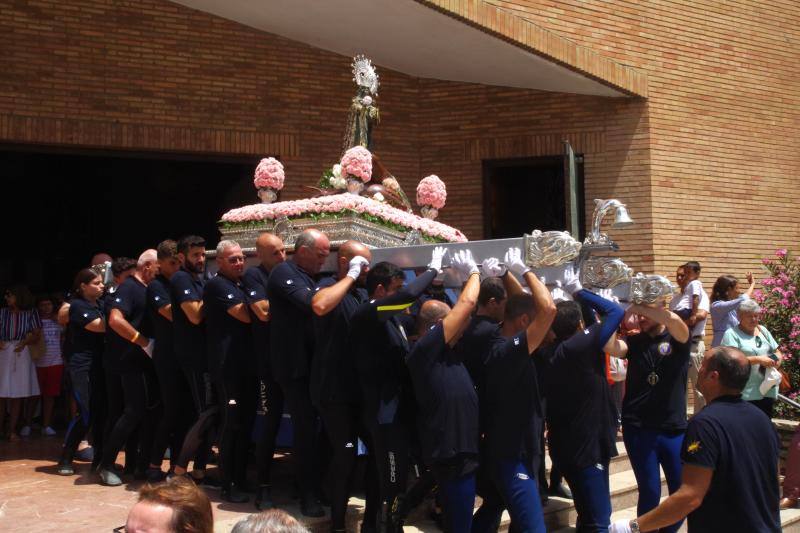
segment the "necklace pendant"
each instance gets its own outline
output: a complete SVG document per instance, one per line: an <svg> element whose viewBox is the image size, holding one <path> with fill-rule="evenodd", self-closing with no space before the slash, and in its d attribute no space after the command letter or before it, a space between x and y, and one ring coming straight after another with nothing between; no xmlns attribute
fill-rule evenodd
<svg viewBox="0 0 800 533"><path fill-rule="evenodd" d="M659 381L659 375L654 371L652 371L647 377L647 381L650 386L655 386Z"/></svg>

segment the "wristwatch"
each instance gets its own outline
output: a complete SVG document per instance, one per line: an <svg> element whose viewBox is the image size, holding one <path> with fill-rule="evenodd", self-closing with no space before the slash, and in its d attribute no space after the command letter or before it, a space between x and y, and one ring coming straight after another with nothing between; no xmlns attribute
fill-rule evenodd
<svg viewBox="0 0 800 533"><path fill-rule="evenodd" d="M631 533L640 533L640 527L639 529L638 519L634 518L629 522L629 526L631 531Z"/></svg>

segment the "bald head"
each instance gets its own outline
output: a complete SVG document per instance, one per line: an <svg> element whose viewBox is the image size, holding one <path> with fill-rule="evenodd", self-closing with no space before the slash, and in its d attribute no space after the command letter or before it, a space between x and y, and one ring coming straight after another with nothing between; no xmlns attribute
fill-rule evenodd
<svg viewBox="0 0 800 533"><path fill-rule="evenodd" d="M256 241L256 253L260 262L266 269L270 271L279 264L285 261L285 248L282 240L276 235L269 233L262 233Z"/></svg>
<svg viewBox="0 0 800 533"><path fill-rule="evenodd" d="M137 263L137 273L143 283L147 284L159 274L159 265L157 261L157 251L154 249L147 249L139 257Z"/></svg>
<svg viewBox="0 0 800 533"><path fill-rule="evenodd" d="M302 232L295 242L295 249L294 260L298 266L311 275L317 274L321 269L330 252L330 242L327 236L320 231L312 228Z"/></svg>
<svg viewBox="0 0 800 533"><path fill-rule="evenodd" d="M420 309L417 319L417 332L421 335L429 328L445 317L451 310L447 304L438 300L431 299L423 303Z"/></svg>
<svg viewBox="0 0 800 533"><path fill-rule="evenodd" d="M107 262L113 262L112 258L109 254L101 252L94 255L91 259L89 267L94 265L103 264Z"/></svg>
<svg viewBox="0 0 800 533"><path fill-rule="evenodd" d="M357 256L364 257L367 261L371 262L372 258L370 249L364 244L354 240L348 240L340 245L338 249L338 257L337 262L339 279L343 278L348 272L350 260ZM363 285L365 282L369 267L364 267L357 281Z"/></svg>

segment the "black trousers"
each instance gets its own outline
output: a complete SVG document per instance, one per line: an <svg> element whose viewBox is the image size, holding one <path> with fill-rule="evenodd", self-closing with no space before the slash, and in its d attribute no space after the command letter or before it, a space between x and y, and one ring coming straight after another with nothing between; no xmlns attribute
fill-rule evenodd
<svg viewBox="0 0 800 533"><path fill-rule="evenodd" d="M194 422L186 434L177 460L174 465L186 469L190 460L194 459L194 470L204 470L207 464L214 438L214 434L219 422L220 409L217 404L211 377L209 373L184 368L184 375L188 384L194 410Z"/></svg>
<svg viewBox="0 0 800 533"><path fill-rule="evenodd" d="M409 467L410 469L411 429L407 421L397 415L401 399L397 398L385 403L377 391L365 391L365 401L363 407L364 424L370 435L372 447L370 451L378 474L381 502L391 504L397 495L406 492Z"/></svg>
<svg viewBox="0 0 800 533"><path fill-rule="evenodd" d="M124 405L122 415L117 421L108 437L100 464L100 468L108 468L113 465L119 452L140 424L138 439L139 454L136 465L137 469L144 470L147 466L155 432L161 413L161 404L157 378L153 366L149 365L142 370L120 374Z"/></svg>
<svg viewBox="0 0 800 533"><path fill-rule="evenodd" d="M220 413L219 446L219 469L223 485L233 482L241 486L246 484L246 473L253 423L256 409L258 380L253 374L233 365L224 369L214 378L217 388Z"/></svg>
<svg viewBox="0 0 800 533"><path fill-rule="evenodd" d="M308 377L280 383L287 409L291 416L293 429L293 459L296 478L302 497L310 497L318 486L318 478L315 474L315 462L318 452L316 425L316 413L311 403Z"/></svg>
<svg viewBox="0 0 800 533"><path fill-rule="evenodd" d="M61 464L67 464L71 463L78 447L89 429L91 421L92 390L91 383L91 370L89 364L78 365L68 364L67 369L71 383L71 391L78 408L77 416L69 423L62 451Z"/></svg>
<svg viewBox="0 0 800 533"><path fill-rule="evenodd" d="M108 412L109 404L107 391L106 378L101 359L97 358L91 362L89 381L90 383L89 409L90 417L90 432L91 442L94 449L94 457L93 465L96 466L99 462L102 456L106 432L106 427L108 423Z"/></svg>
<svg viewBox="0 0 800 533"><path fill-rule="evenodd" d="M283 393L278 383L268 378L261 378L259 382L259 404L256 413L254 436L256 443L256 461L259 485L269 485L271 478L271 468L276 445L276 440L283 414L284 406L284 400Z"/></svg>
<svg viewBox="0 0 800 533"><path fill-rule="evenodd" d="M155 432L152 449L150 453L150 463L154 465L161 465L168 446L171 450L170 461L172 465L176 464L185 436L194 420L194 410L189 386L183 372L171 354L162 354L155 352L153 361L159 385L163 407L163 414Z"/></svg>
<svg viewBox="0 0 800 533"><path fill-rule="evenodd" d="M104 368L102 372L104 379L106 405L105 418L101 429L99 419L93 433L102 434L103 452L95 452L93 466L99 465L102 460L105 446L117 422L122 416L125 405L121 374ZM138 461L138 443L139 439L137 427L128 438L125 444L125 471L133 471Z"/></svg>

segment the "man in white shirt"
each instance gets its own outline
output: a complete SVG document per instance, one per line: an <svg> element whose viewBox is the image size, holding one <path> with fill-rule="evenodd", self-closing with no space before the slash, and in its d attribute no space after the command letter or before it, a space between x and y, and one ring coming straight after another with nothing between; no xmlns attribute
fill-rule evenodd
<svg viewBox="0 0 800 533"><path fill-rule="evenodd" d="M689 369L689 377L694 393L694 414L704 407L706 402L696 386L699 367L702 363L705 350L704 333L707 319L710 308L710 302L699 278L701 267L697 261L690 261L679 267L676 274L676 280L682 292L675 295L670 303L670 309L682 318L690 329L692 364Z"/></svg>

